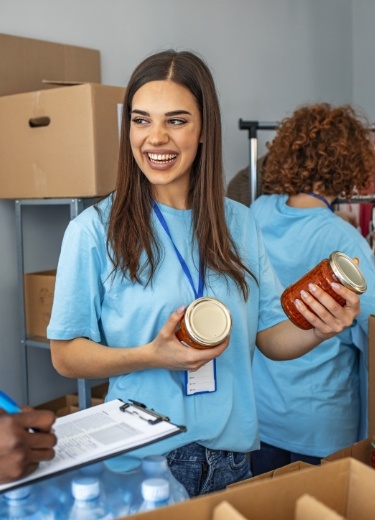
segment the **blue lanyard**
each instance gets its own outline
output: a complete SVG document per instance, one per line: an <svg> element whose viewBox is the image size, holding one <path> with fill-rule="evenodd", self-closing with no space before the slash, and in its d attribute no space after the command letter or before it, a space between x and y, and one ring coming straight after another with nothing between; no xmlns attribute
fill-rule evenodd
<svg viewBox="0 0 375 520"><path fill-rule="evenodd" d="M179 261L184 272L188 279L193 291L196 298L199 298L203 296L204 283L203 274L203 268L200 264L199 275L199 279L198 290L196 291L192 277L189 269L184 259L175 244L170 233L168 226L156 202L153 200L153 208L157 217L165 231L169 237L171 241Z"/></svg>
<svg viewBox="0 0 375 520"><path fill-rule="evenodd" d="M334 212L334 208L333 208L332 204L330 204L323 196L310 192L312 193L307 193L307 195L314 197L320 200L325 203L328 208L333 212Z"/></svg>

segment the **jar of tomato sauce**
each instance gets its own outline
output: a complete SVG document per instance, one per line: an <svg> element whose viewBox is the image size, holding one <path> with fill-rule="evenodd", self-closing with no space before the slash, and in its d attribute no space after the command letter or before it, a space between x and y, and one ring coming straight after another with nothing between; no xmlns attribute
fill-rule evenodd
<svg viewBox="0 0 375 520"><path fill-rule="evenodd" d="M332 289L331 283L335 282L343 285L358 294L364 293L367 287L365 279L357 264L358 260L354 260L343 253L335 250L327 259L323 259L320 263L290 286L284 291L281 297L281 303L285 313L292 322L300 328L305 330L313 328L313 327L298 310L294 302L297 298L301 298L300 294L302 290L309 292L308 284L312 283L319 286L338 302L341 306L345 306L345 300Z"/></svg>
<svg viewBox="0 0 375 520"><path fill-rule="evenodd" d="M202 297L195 300L187 307L183 316L181 319L179 328L176 332L176 336L183 344L198 349L204 349L211 348L221 343L229 336L232 325L232 320L230 312L226 306L220 301L211 297Z"/></svg>

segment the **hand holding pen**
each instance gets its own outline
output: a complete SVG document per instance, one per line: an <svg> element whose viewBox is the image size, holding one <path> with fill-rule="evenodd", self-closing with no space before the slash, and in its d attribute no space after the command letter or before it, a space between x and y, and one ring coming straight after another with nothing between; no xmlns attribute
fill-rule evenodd
<svg viewBox="0 0 375 520"><path fill-rule="evenodd" d="M55 419L54 413L48 410L22 409L8 396L0 391L0 483L11 482L29 474L35 470L40 462L50 460L54 457L54 450L53 448L57 441L56 437L51 429Z"/></svg>

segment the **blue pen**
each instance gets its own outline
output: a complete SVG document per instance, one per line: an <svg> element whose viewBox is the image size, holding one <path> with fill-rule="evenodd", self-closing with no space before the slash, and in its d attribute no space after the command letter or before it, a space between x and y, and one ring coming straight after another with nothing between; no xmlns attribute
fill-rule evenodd
<svg viewBox="0 0 375 520"><path fill-rule="evenodd" d="M4 410L6 412L10 414L18 413L22 411L15 401L9 396L2 391L0 389L0 408Z"/></svg>
<svg viewBox="0 0 375 520"><path fill-rule="evenodd" d="M13 414L22 412L22 411L18 405L12 398L2 391L0 389L0 409L2 409L6 412L10 414ZM30 428L29 431L36 433L40 431L38 428Z"/></svg>

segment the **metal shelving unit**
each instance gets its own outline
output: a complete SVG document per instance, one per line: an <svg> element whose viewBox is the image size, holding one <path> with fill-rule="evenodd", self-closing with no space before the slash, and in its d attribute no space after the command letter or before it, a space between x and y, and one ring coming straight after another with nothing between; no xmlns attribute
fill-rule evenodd
<svg viewBox="0 0 375 520"><path fill-rule="evenodd" d="M23 222L23 208L26 206L47 206L62 205L69 206L69 214L70 220L74 219L85 207L85 203L89 199L75 198L53 198L49 199L20 199L15 201L16 235L17 253L18 295L20 314L20 341L22 350L23 394L23 399L24 403L29 404L29 385L28 362L28 348L39 348L50 349L49 341L45 338L37 337L27 337L26 332L25 312L24 289L24 257ZM91 406L91 386L89 380L77 379L78 395L78 402L80 410Z"/></svg>

